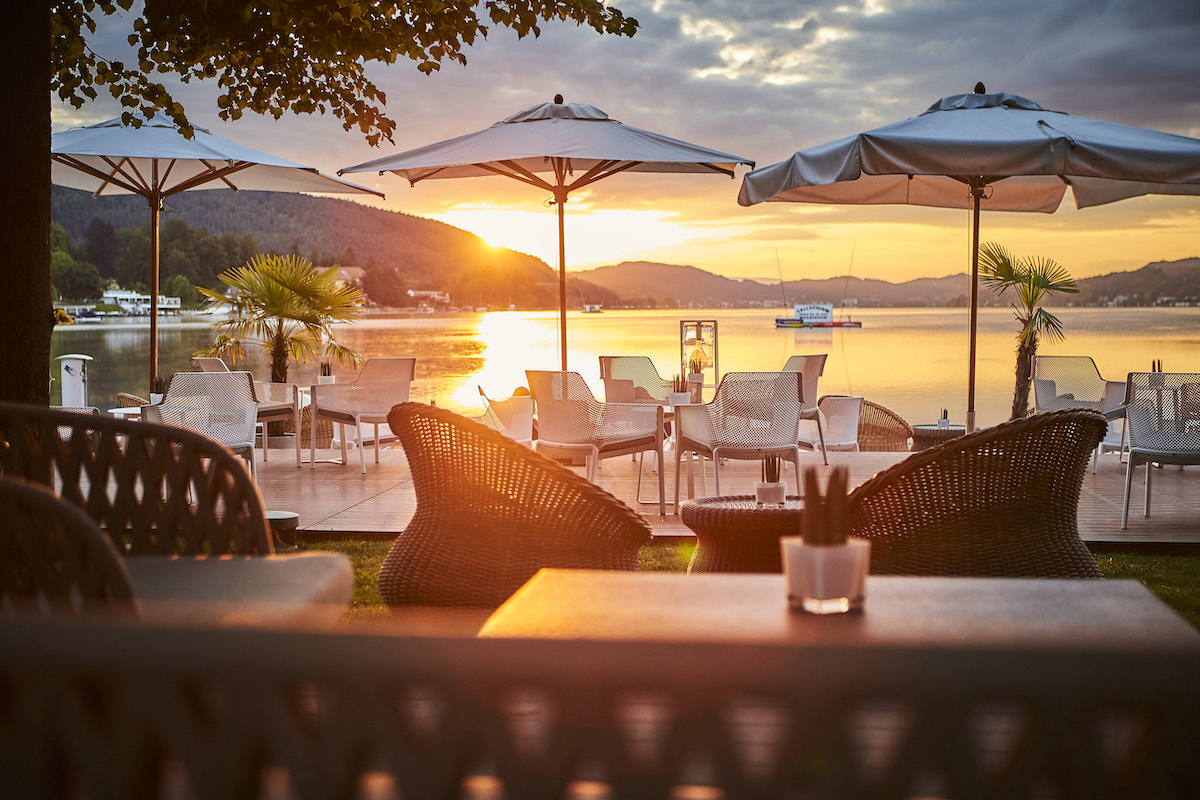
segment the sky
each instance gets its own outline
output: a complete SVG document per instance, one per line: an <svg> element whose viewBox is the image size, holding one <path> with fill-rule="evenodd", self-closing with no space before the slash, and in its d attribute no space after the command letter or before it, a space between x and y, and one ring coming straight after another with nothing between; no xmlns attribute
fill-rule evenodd
<svg viewBox="0 0 1200 800"><path fill-rule="evenodd" d="M369 73L387 95L386 113L398 122L393 143L374 148L331 116L284 115L279 121L249 113L231 124L217 118L215 87L166 81L194 123L236 142L335 174L337 169L474 131L561 93L566 101L593 104L621 122L751 159L761 167L786 159L796 151L919 114L943 96L971 92L975 84L1027 97L1050 109L1200 138L1200 4L1193 0L847 0L614 0L610 3L641 23L634 38L603 36L569 23L544 23L541 37L522 39L502 28L467 50L468 65L449 64L427 77L410 62L369 66ZM969 272L970 212L909 206L848 206L778 203L741 207L736 201L744 167L735 176L624 174L571 195L566 214L567 268L572 271L630 260L685 264L730 277L792 280L845 275L897 281ZM1017 254L1053 258L1078 278L1137 268L1149 262L1200 256L1200 197L1143 197L1076 211L1069 194L1056 214L984 212L980 239L1001 243ZM447 222L501 245L557 263L557 215L544 192L501 177L423 182L412 188L399 176L363 173L345 177L386 193L386 199L359 202ZM115 101L105 98L78 109L53 101L52 130L103 121L120 113ZM130 18L104 19L94 49L119 59Z"/></svg>

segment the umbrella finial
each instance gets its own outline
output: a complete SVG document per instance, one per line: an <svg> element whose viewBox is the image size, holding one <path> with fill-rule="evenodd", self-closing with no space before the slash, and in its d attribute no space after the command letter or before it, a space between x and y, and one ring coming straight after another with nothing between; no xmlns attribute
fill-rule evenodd
<svg viewBox="0 0 1200 800"><path fill-rule="evenodd" d="M555 94L553 102L556 104L563 104L563 96L560 94Z"/></svg>
<svg viewBox="0 0 1200 800"><path fill-rule="evenodd" d="M974 88L974 94L986 94L986 88L982 82L977 82Z"/></svg>

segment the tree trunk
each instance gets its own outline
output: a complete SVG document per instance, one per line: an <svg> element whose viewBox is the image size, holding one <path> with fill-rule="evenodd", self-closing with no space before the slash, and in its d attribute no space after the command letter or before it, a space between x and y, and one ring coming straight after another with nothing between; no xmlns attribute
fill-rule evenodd
<svg viewBox="0 0 1200 800"><path fill-rule="evenodd" d="M0 73L9 77L6 83L8 107L0 122L6 158L6 173L0 186L0 223L4 230L0 267L5 276L6 290L0 293L0 351L3 355L4 376L0 383L0 401L47 405L49 401L50 343L53 325L50 280L50 114L49 88L51 56L50 12L47 7L35 2L14 4L7 9L0 39Z"/></svg>
<svg viewBox="0 0 1200 800"><path fill-rule="evenodd" d="M1033 359L1036 354L1038 342L1036 333L1027 340L1019 340L1017 352L1016 377L1011 419L1015 420L1023 418L1029 414L1029 395L1032 378L1032 367Z"/></svg>
<svg viewBox="0 0 1200 800"><path fill-rule="evenodd" d="M271 382L286 382L289 363L286 337L281 322L271 342Z"/></svg>

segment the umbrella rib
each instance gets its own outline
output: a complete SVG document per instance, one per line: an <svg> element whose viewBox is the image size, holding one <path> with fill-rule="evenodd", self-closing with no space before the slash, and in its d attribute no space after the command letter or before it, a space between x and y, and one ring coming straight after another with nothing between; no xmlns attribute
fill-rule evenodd
<svg viewBox="0 0 1200 800"><path fill-rule="evenodd" d="M630 161L620 162L608 160L596 164L567 188L573 190L590 184L627 170L645 162L637 161Z"/></svg>
<svg viewBox="0 0 1200 800"><path fill-rule="evenodd" d="M60 154L50 154L53 160L92 176L102 181L101 187L95 191L96 196L110 183L130 192L144 196L149 190L137 185L121 172L123 179L118 179L118 172L110 174L89 165L72 156ZM113 165L111 161L104 159L116 170L120 169L118 165Z"/></svg>
<svg viewBox="0 0 1200 800"><path fill-rule="evenodd" d="M230 188L237 189L229 181L225 180L226 176L253 166L253 162L244 161L231 163L227 168L215 169L205 161L197 159L206 167L208 171L195 176L164 192L164 196L168 196L185 191L215 180L223 180Z"/></svg>
<svg viewBox="0 0 1200 800"><path fill-rule="evenodd" d="M511 160L497 162L508 168L511 172L497 167L489 163L480 162L477 166L499 175L511 178L548 191L553 191L555 187Z"/></svg>

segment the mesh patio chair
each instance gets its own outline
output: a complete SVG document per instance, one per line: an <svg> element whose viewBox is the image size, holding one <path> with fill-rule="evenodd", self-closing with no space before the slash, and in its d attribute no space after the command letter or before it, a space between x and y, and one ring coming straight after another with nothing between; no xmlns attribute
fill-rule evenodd
<svg viewBox="0 0 1200 800"><path fill-rule="evenodd" d="M271 554L274 550L261 496L243 462L224 445L192 430L153 423L122 420L104 415L79 414L25 405L0 404L0 475L25 479L53 488L66 501L80 508L104 530L119 552L131 555Z"/></svg>
<svg viewBox="0 0 1200 800"><path fill-rule="evenodd" d="M297 469L301 466L302 460L301 452L302 448L299 432L301 427L299 387L293 383L253 381L253 386L256 404L256 421L262 425L263 458L264 462L269 460L269 438L267 425L272 422L291 422Z"/></svg>
<svg viewBox="0 0 1200 800"><path fill-rule="evenodd" d="M69 615L101 610L137 614L137 605L129 571L113 544L83 510L60 499L43 486L7 477L0 478L0 548L0 617L29 614L43 617Z"/></svg>
<svg viewBox="0 0 1200 800"><path fill-rule="evenodd" d="M414 378L416 359L411 357L379 357L367 359L353 382L313 385L310 404L313 424L310 424L310 458L312 469L316 464L316 443L317 425L323 417L339 425L337 438L341 448L341 464L347 464L347 425L352 426L351 430L359 451L361 472L366 473L364 425L372 425L375 463L379 464L380 425L387 423L388 414L393 406L408 401L411 384Z"/></svg>
<svg viewBox="0 0 1200 800"><path fill-rule="evenodd" d="M444 409L417 403L404 403L391 410L387 420L406 451L417 500L414 518L395 541L380 571L380 591L388 605L497 607L541 568L635 570L639 548L650 540L651 530L643 518L604 490L549 459L486 426Z"/></svg>
<svg viewBox="0 0 1200 800"><path fill-rule="evenodd" d="M815 355L797 355L789 357L782 371L801 373L803 383L802 406L799 418L815 421L824 464L829 465L824 443L824 433L818 407L818 380L822 376L828 354L817 354Z"/></svg>
<svg viewBox="0 0 1200 800"><path fill-rule="evenodd" d="M864 483L849 496L851 535L871 540L871 573L882 574L998 577L1101 577L1098 567L1078 534L1077 507L1087 460L1106 429L1103 415L1091 410L1066 410L1035 415L971 433L915 454Z"/></svg>
<svg viewBox="0 0 1200 800"><path fill-rule="evenodd" d="M1146 464L1144 516L1149 518L1153 464L1200 465L1200 373L1128 373L1125 405L1129 444L1121 527L1124 531L1127 527L1133 473L1137 466Z"/></svg>
<svg viewBox="0 0 1200 800"><path fill-rule="evenodd" d="M142 419L151 422L158 422L195 431L224 445L247 461L252 476L256 475L254 452L258 404L255 396L253 376L248 372L181 372L173 374L169 380L161 404L143 406Z"/></svg>
<svg viewBox="0 0 1200 800"><path fill-rule="evenodd" d="M860 412L857 436L859 452L906 452L911 450L913 431L911 426L899 415L887 408L863 398ZM820 398L819 405L831 397L840 397L844 395L825 395Z"/></svg>
<svg viewBox="0 0 1200 800"><path fill-rule="evenodd" d="M599 356L600 374L605 387L605 398L607 402L633 403L650 402L665 404L673 387L672 381L662 378L650 358L645 356Z"/></svg>
<svg viewBox="0 0 1200 800"><path fill-rule="evenodd" d="M640 493L645 451L654 452L658 474L658 502L660 515L665 513L665 488L663 459L664 415L662 406L654 404L603 403L595 399L585 380L577 372L525 371L538 419L538 450L550 458L584 456L587 479L593 482L599 461L621 455L642 454L638 469L637 499L639 503L652 502L643 500Z"/></svg>
<svg viewBox="0 0 1200 800"><path fill-rule="evenodd" d="M229 372L229 369L221 357L194 357L192 359L195 363L199 371L206 372Z"/></svg>
<svg viewBox="0 0 1200 800"><path fill-rule="evenodd" d="M1099 411L1109 422L1109 432L1097 448L1093 460L1093 473L1097 472L1099 455L1106 450L1124 451L1125 427L1123 422L1126 385L1123 381L1110 381L1103 379L1093 359L1087 356L1035 356L1033 366L1033 383L1035 408L1038 413L1069 408L1084 408ZM1112 448L1110 440L1119 435L1120 445Z"/></svg>
<svg viewBox="0 0 1200 800"><path fill-rule="evenodd" d="M858 436L860 419L863 402L862 397L828 396L821 399L818 404L821 419L817 422L800 419L798 440L799 444L806 445L811 449L816 450L819 443L817 432L817 423L823 427L825 438L825 449L859 452Z"/></svg>
<svg viewBox="0 0 1200 800"><path fill-rule="evenodd" d="M494 400L487 395L481 386L477 386L479 393L484 399L487 406L485 417L490 416L499 431L508 438L523 444L532 445L533 437L533 404L530 394L516 395L504 400Z"/></svg>
<svg viewBox="0 0 1200 800"><path fill-rule="evenodd" d="M701 480L704 479L704 456L713 460L716 496L722 495L720 480L720 459L758 460L767 455L778 455L791 461L796 469L798 494L800 452L797 443L797 432L802 403L801 375L795 371L780 372L726 372L718 386L713 400L706 404L676 406L676 474L675 509L678 514L680 467L684 453L695 453L700 459ZM689 474L693 461L688 457Z"/></svg>

